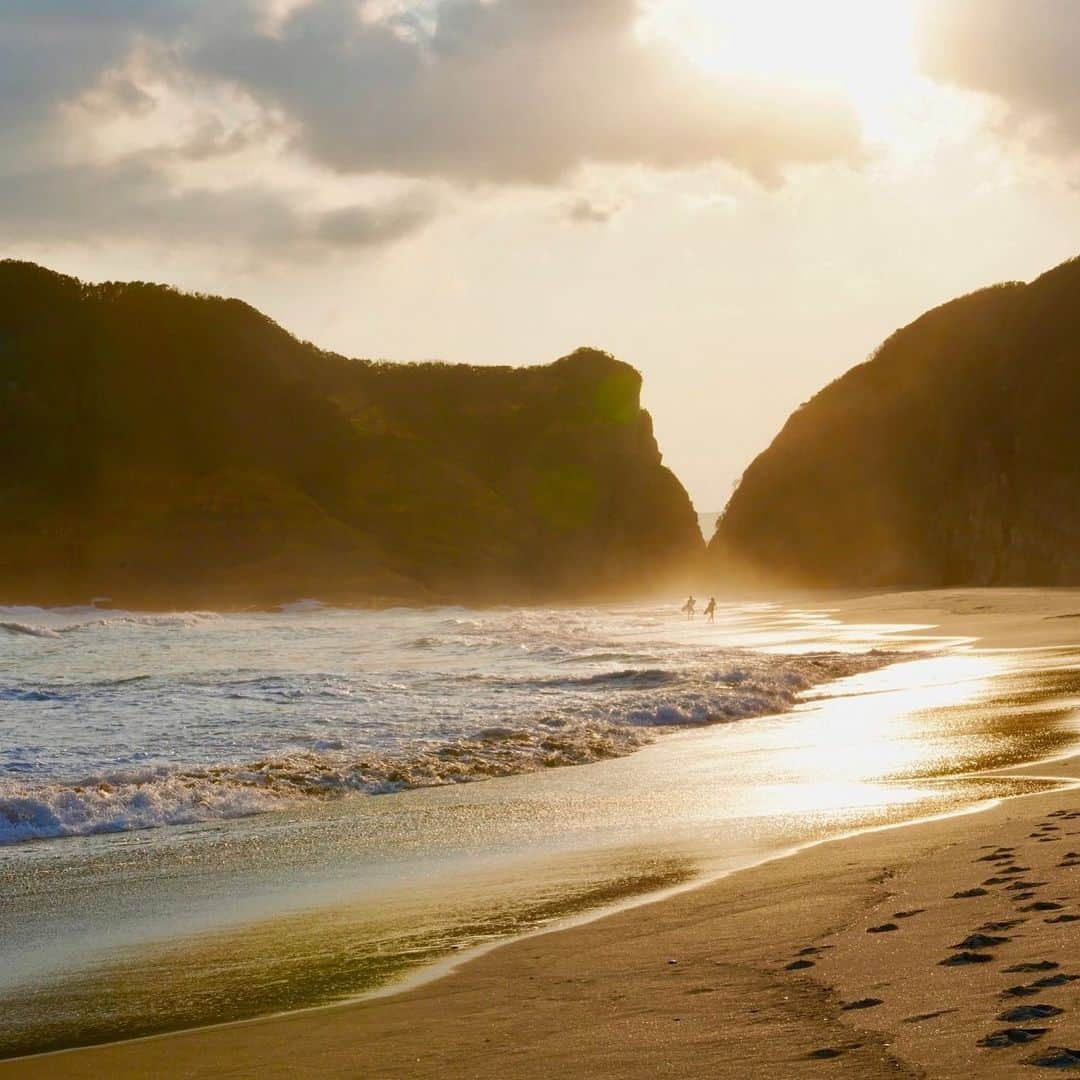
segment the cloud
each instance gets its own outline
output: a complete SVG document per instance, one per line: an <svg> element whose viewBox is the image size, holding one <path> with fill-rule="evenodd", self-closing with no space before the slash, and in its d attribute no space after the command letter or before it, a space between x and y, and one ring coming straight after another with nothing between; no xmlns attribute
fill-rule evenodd
<svg viewBox="0 0 1080 1080"><path fill-rule="evenodd" d="M395 199L391 199L375 205L351 206L322 214L318 222L317 235L322 239L336 246L359 247L375 246L395 241L419 229L435 216L438 204L431 196L418 191Z"/></svg>
<svg viewBox="0 0 1080 1080"><path fill-rule="evenodd" d="M1080 10L1074 0L934 0L922 10L919 38L920 61L924 71L937 81L993 97L1005 112L999 115L999 126L1010 135L1023 138L1042 151L1069 157L1080 153Z"/></svg>
<svg viewBox="0 0 1080 1080"><path fill-rule="evenodd" d="M64 243L80 237L102 241L139 239L151 235L158 241L177 245L233 243L265 254L313 255L331 249L374 247L396 241L421 229L436 215L436 203L421 192L323 211L306 210L282 194L251 184L220 190L171 190L165 185L153 161L130 158L119 164L88 167L82 164L31 169L6 175L0 182L0 243Z"/></svg>
<svg viewBox="0 0 1080 1080"><path fill-rule="evenodd" d="M555 184L586 164L640 164L674 170L724 160L773 184L790 165L836 159L856 160L860 142L857 122L848 108L798 92L706 77L657 42L642 41L637 34L639 0L443 0L428 20L409 10L380 18L362 17L353 0L315 0L294 11L271 36L252 23L233 22L190 52L189 61L212 76L228 79L279 108L294 121L297 143L315 160L343 173L381 171L416 177L435 176L469 182Z"/></svg>
<svg viewBox="0 0 1080 1080"><path fill-rule="evenodd" d="M859 127L849 107L800 92L706 76L639 31L640 0L118 0L0 0L0 238L84 241L121 237L188 242L232 242L272 250L378 247L411 234L432 220L441 205L430 192L444 185L562 185L592 164L678 170L723 161L773 186L795 165L860 158ZM567 208L573 220L606 221L614 210L580 200Z"/></svg>

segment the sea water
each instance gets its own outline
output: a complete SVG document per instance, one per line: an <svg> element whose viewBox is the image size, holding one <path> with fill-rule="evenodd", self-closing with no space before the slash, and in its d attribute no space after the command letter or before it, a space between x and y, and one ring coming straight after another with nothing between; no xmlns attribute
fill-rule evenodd
<svg viewBox="0 0 1080 1080"><path fill-rule="evenodd" d="M351 792L376 794L421 786L461 782L621 756L668 730L742 720L785 711L811 686L886 664L890 652L852 629L821 645L821 618L785 612L765 604L723 606L716 621L685 619L672 607L469 611L464 609L355 611L304 603L271 613L219 614L200 612L153 614L85 609L0 608L0 844L239 817Z"/></svg>

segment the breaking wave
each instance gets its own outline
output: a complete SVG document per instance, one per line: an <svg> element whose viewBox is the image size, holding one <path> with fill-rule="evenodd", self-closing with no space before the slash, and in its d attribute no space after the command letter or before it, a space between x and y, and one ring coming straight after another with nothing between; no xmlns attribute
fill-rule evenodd
<svg viewBox="0 0 1080 1080"><path fill-rule="evenodd" d="M736 663L679 670L660 667L622 669L576 678L501 679L504 692L533 692L529 711L456 737L440 738L435 728L391 749L355 745L341 738L303 734L292 741L302 748L249 760L196 767L158 767L112 771L71 783L0 779L0 845L59 837L81 836L244 817L349 793L380 794L411 788L469 782L556 767L585 764L628 754L654 739L660 731L735 721L779 713L794 707L808 688L883 666L898 654L878 653L824 653L790 656L742 653ZM0 700L45 701L45 691L0 687ZM271 704L284 687L281 677L260 680ZM98 681L115 685L145 682L145 677ZM543 706L546 694L554 695L550 709Z"/></svg>
<svg viewBox="0 0 1080 1080"><path fill-rule="evenodd" d="M17 635L35 637L56 638L60 636L59 632L48 627L12 621L0 622L0 630L12 635Z"/></svg>

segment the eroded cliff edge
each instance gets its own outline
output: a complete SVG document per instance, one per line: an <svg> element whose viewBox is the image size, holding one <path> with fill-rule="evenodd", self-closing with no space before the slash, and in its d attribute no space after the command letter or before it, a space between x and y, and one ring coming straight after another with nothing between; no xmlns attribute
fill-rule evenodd
<svg viewBox="0 0 1080 1080"><path fill-rule="evenodd" d="M0 603L84 602L94 596L132 604L275 603L307 595L339 601L568 599L642 590L680 573L703 549L693 510L682 485L664 465L640 398L640 374L599 350L582 349L547 366L527 368L382 363L348 359L299 341L246 304L141 283L88 285L37 266L9 261L0 267Z"/></svg>

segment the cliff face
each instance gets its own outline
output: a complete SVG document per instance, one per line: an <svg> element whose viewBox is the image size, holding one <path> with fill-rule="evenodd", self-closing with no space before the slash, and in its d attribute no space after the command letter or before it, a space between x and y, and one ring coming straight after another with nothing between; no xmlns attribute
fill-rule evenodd
<svg viewBox="0 0 1080 1080"><path fill-rule="evenodd" d="M346 359L298 341L247 305L139 283L90 286L29 264L0 262L0 601L51 602L107 596L124 603L271 602L310 594L329 598L522 599L608 593L653 585L697 556L702 545L688 497L661 460L648 415L639 406L640 375L600 351L583 350L542 368L383 364Z"/></svg>
<svg viewBox="0 0 1080 1080"><path fill-rule="evenodd" d="M794 413L771 446L752 463L722 517L710 546L710 561L720 575L746 569L808 583L869 586L1034 585L1080 584L1080 259L1062 265L1028 285L1008 284L984 290L936 308L888 339L871 360L851 370Z"/></svg>

